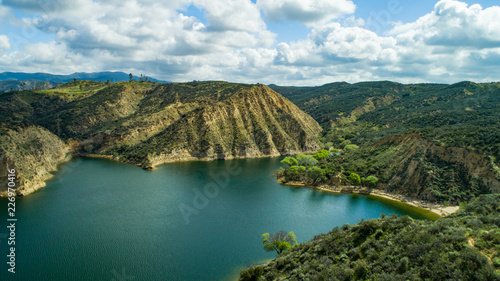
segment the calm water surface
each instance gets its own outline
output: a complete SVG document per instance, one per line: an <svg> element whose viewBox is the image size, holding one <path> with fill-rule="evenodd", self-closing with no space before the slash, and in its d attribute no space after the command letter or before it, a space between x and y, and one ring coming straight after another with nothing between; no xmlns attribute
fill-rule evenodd
<svg viewBox="0 0 500 281"><path fill-rule="evenodd" d="M8 249L6 238L7 200L0 198L0 251L0 280L44 281L52 280L223 280L241 268L275 256L262 250L261 234L282 229L295 232L298 242L305 242L320 233L326 233L336 226L355 223L363 219L380 217L380 213L406 215L421 219L429 215L415 208L385 200L378 200L373 197L331 194L307 188L282 187L275 180L273 173L280 165L280 158L205 162L189 162L164 165L153 171L146 171L131 165L96 159L77 159L62 166L45 188L27 197L16 199L16 274L8 274L6 260Z"/></svg>

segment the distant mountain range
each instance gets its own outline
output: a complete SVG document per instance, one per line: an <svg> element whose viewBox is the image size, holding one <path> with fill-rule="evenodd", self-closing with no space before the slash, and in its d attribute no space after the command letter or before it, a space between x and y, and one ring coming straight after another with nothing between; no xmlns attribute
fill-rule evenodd
<svg viewBox="0 0 500 281"><path fill-rule="evenodd" d="M17 90L21 90L23 86L21 82L30 81L30 85L35 85L36 83L51 82L48 86L60 82L65 83L75 79L82 80L101 81L106 82L108 79L113 82L129 81L129 74L122 72L95 72L91 73L79 72L67 75L59 75L47 73L34 73L12 72L4 72L0 74L0 91L8 91L12 89ZM166 83L171 82L156 79L148 76L147 75L148 81ZM139 80L139 76L134 73L134 80Z"/></svg>

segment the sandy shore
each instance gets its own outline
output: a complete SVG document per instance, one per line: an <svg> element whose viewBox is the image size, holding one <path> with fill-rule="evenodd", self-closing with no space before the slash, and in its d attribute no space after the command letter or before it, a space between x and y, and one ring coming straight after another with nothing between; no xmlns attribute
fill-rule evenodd
<svg viewBox="0 0 500 281"><path fill-rule="evenodd" d="M387 199L396 201L427 210L432 212L440 216L446 216L455 212L459 210L459 206L448 206L437 204L435 204L420 200L412 199L401 195L391 194L379 189L370 189L362 187L348 186L331 186L327 185L315 186L308 186L301 182L288 182L286 183L281 183L282 185L297 186L301 186L313 188L328 192L337 193L347 193L356 194L371 195L381 197Z"/></svg>

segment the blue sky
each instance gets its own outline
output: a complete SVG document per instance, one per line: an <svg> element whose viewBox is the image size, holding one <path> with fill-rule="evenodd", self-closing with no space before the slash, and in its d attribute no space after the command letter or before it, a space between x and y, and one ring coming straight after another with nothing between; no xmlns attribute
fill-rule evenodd
<svg viewBox="0 0 500 281"><path fill-rule="evenodd" d="M0 71L44 72L67 74L75 72L120 71L144 74L169 81L210 80L287 85L317 85L338 81L357 82L361 81L390 80L404 83L423 82L453 83L465 80L484 82L500 80L497 69L500 64L500 1L414 0L357 1L353 0L174 0L167 1L137 0L0 0Z"/></svg>

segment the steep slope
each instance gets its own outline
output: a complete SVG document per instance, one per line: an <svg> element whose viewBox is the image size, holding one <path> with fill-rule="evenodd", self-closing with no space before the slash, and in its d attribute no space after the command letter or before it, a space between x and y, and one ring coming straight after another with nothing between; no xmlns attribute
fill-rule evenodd
<svg viewBox="0 0 500 281"><path fill-rule="evenodd" d="M0 118L3 152L7 157L3 164L20 168L20 194L26 194L37 189L60 162L64 161L68 153L109 158L148 168L167 162L191 160L207 160L252 157L265 157L313 151L319 149L318 135L322 130L318 123L285 98L263 85L252 85L221 82L201 82L166 84L143 82L102 83L90 81L73 81L49 90L13 92L0 95Z"/></svg>
<svg viewBox="0 0 500 281"><path fill-rule="evenodd" d="M65 161L69 160L70 147L55 135L43 128L36 126L30 126L25 128L20 127L14 130L8 130L0 136L0 196L7 196L7 182L8 170L12 169L16 169L16 191L18 195L26 195L35 191L45 186L45 181L54 176L50 173L56 171L58 165Z"/></svg>
<svg viewBox="0 0 500 281"><path fill-rule="evenodd" d="M209 160L218 159L227 159L247 157L277 156L285 154L294 154L304 152L312 152L320 148L316 136L321 130L320 126L309 116L298 109L295 105L264 85L258 85L250 88L243 88L221 102L200 107L190 112L159 133L140 144L122 149L123 156L132 162L140 162L143 167L153 167L162 163L175 161L201 159Z"/></svg>
<svg viewBox="0 0 500 281"><path fill-rule="evenodd" d="M492 167L493 161L484 155L469 151L464 148L439 146L421 137L417 134L407 134L407 135L388 137L374 144L368 152L359 151L354 153L366 154L360 157L367 157L369 164L365 167L383 180L378 188L383 188L395 193L433 202L455 204L468 201L472 198L484 193L500 193L500 174ZM378 171L373 170L373 167L378 165ZM359 155L352 158L358 159ZM389 157L391 161L386 161Z"/></svg>

